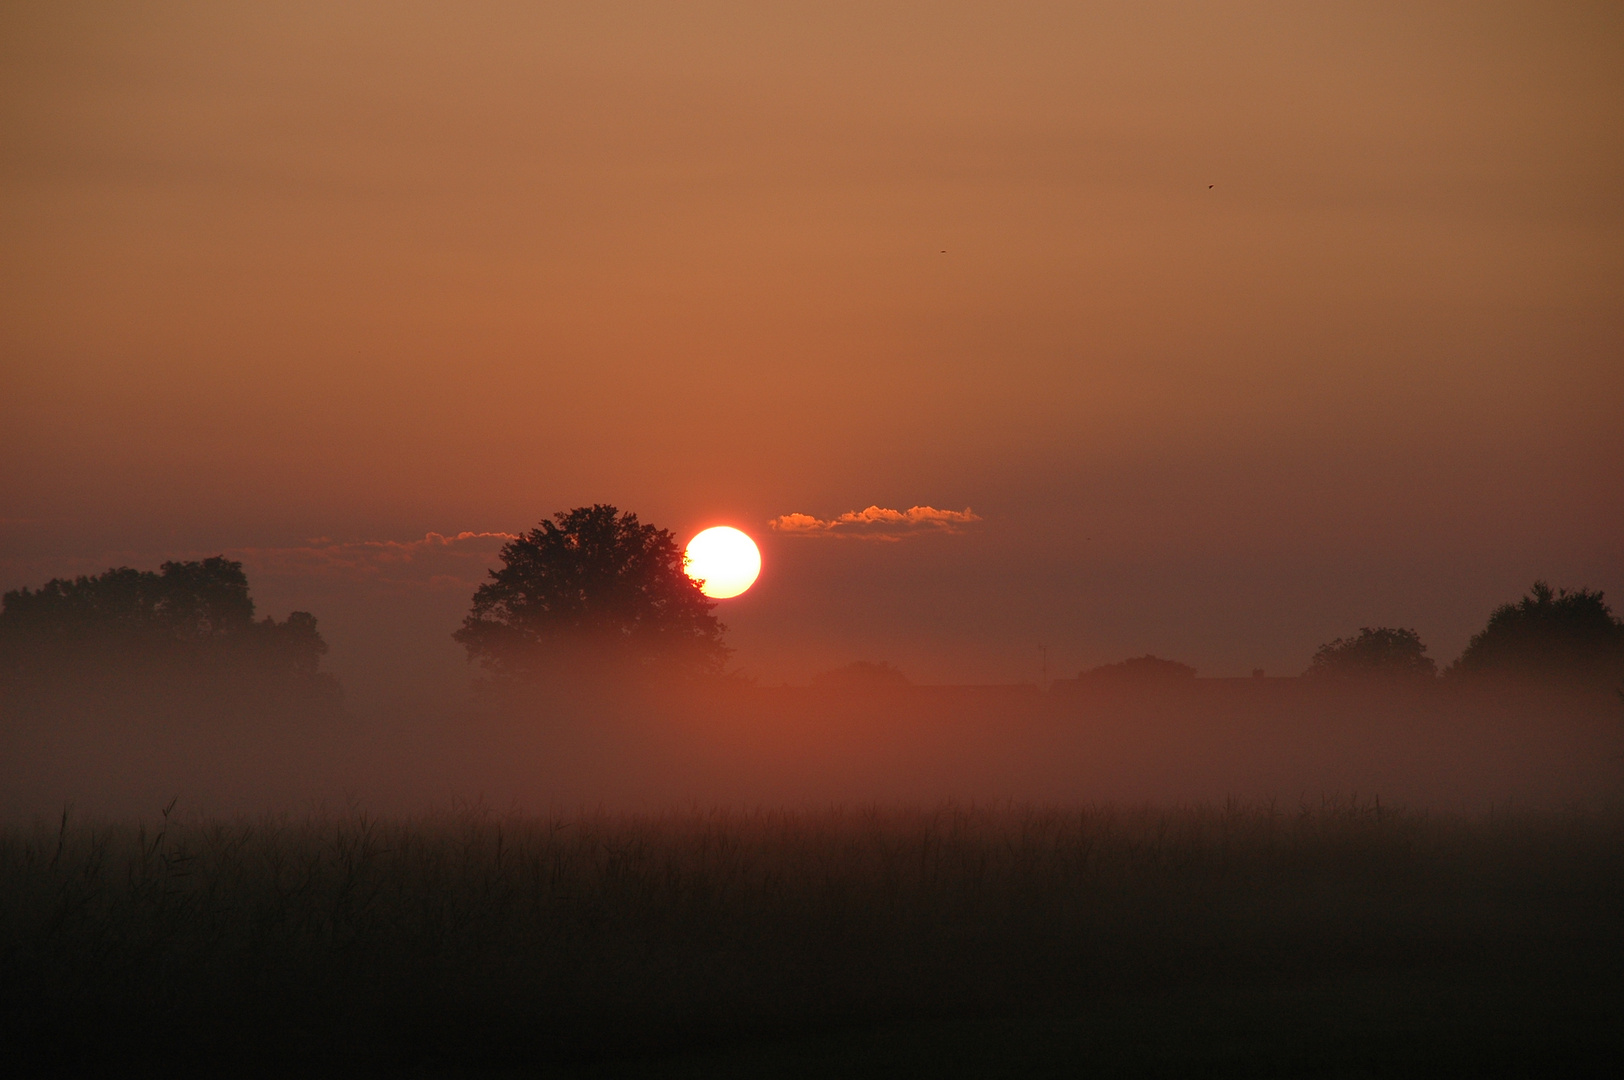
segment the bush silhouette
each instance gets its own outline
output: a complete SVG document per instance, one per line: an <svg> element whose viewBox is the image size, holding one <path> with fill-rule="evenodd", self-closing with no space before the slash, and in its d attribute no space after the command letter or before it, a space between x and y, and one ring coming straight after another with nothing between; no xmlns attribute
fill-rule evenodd
<svg viewBox="0 0 1624 1080"><path fill-rule="evenodd" d="M1450 670L1451 675L1509 674L1586 683L1624 678L1624 622L1613 616L1601 591L1553 589L1544 581L1536 581L1528 594L1514 604L1504 604L1494 610L1484 630L1474 636Z"/></svg>
<svg viewBox="0 0 1624 1080"><path fill-rule="evenodd" d="M475 592L471 611L453 637L494 676L503 679L574 679L596 675L659 672L688 677L720 674L730 653L722 640L725 628L711 613L714 604L684 571L684 552L671 532L640 523L634 513L620 514L615 506L601 504L562 512L501 548L502 566Z"/></svg>
<svg viewBox="0 0 1624 1080"><path fill-rule="evenodd" d="M1375 628L1362 627L1357 637L1346 639L1339 638L1321 646L1316 650L1306 675L1317 678L1340 678L1400 680L1430 680L1436 676L1436 663L1426 654L1426 646L1413 629Z"/></svg>

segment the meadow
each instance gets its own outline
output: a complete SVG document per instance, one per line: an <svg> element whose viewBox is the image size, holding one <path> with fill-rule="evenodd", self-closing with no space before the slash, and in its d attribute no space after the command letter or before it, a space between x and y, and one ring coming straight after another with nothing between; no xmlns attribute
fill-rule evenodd
<svg viewBox="0 0 1624 1080"><path fill-rule="evenodd" d="M528 815L475 807L383 820L355 810L220 819L171 809L142 823L43 818L0 831L0 990L7 1053L39 1074L115 1067L122 1073L648 1076L997 1075L1584 1075L1624 1049L1615 1021L1624 996L1624 815L1614 809L1494 810L1468 814L1398 810L1375 802L1317 799L1292 804L1217 802L1182 806L966 804Z"/></svg>

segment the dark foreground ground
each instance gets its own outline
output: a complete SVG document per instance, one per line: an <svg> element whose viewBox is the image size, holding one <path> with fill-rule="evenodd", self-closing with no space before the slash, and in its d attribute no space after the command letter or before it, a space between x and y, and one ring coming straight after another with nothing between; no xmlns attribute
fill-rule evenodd
<svg viewBox="0 0 1624 1080"><path fill-rule="evenodd" d="M1171 1076L1612 1075L1624 1041L1624 814L1598 810L1449 816L1321 802L1300 806L865 809L752 813L702 812L538 818L470 813L404 822L339 817L155 820L146 827L45 822L0 833L0 989L6 1057L29 1074L550 1076Z"/></svg>
<svg viewBox="0 0 1624 1080"><path fill-rule="evenodd" d="M1516 986L1505 970L1452 979L1419 970L1321 980L1205 986L1151 993L1119 994L1025 1017L967 1018L884 1025L814 1037L735 1047L716 1052L612 1066L595 1074L661 1077L765 1077L890 1076L971 1077L1181 1077L1616 1076L1624 1049L1617 992L1593 997L1564 981Z"/></svg>

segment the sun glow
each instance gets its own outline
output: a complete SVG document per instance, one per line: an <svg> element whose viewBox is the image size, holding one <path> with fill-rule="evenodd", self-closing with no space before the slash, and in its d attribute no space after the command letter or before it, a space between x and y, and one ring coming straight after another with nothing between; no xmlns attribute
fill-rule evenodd
<svg viewBox="0 0 1624 1080"><path fill-rule="evenodd" d="M692 578L701 582L701 590L708 598L723 599L738 596L750 588L760 574L761 560L759 550L753 540L740 530L725 525L704 529L687 544L686 572Z"/></svg>

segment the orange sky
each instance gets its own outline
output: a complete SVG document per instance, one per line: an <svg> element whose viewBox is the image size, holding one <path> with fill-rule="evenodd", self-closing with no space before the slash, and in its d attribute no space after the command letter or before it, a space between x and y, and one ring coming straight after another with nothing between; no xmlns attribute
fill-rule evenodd
<svg viewBox="0 0 1624 1080"><path fill-rule="evenodd" d="M858 656L892 659L921 679L1033 677L1037 643L1063 668L1154 650L1216 673L1301 668L1316 643L1370 624L1414 625L1447 661L1492 608L1538 577L1624 592L1624 10L1613 4L1088 5L1084 4L57 4L0 8L0 451L4 456L0 588L103 565L192 554L313 548L308 541L413 543L429 532L519 531L554 509L607 500L684 533L724 520L763 536L770 517L926 505L980 514L973 528L891 544L768 535L762 585L724 612L745 669L785 679ZM457 658L446 634L470 591L453 574L436 602L332 592L284 564L254 579L268 611L309 605L335 642L335 667L382 654L399 603L425 627L418 649Z"/></svg>

